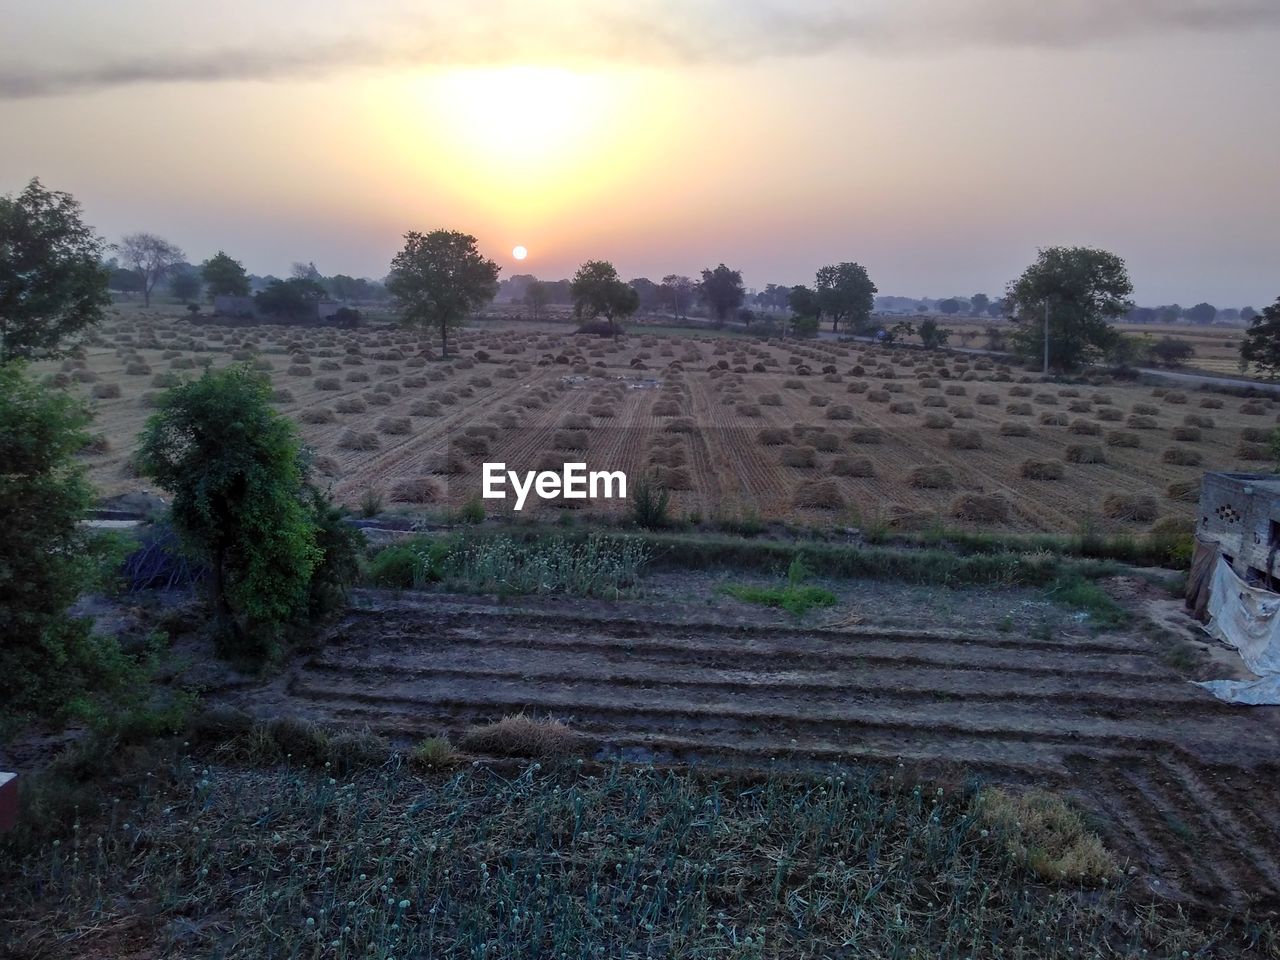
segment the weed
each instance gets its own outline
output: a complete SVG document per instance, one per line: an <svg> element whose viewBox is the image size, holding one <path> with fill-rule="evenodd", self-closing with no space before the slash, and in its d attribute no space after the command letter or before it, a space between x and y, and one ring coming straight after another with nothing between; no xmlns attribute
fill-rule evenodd
<svg viewBox="0 0 1280 960"><path fill-rule="evenodd" d="M1058 579L1048 590L1049 597L1058 604L1087 612L1093 624L1105 629L1118 628L1129 622L1130 614L1112 599L1097 583L1087 579L1075 572L1069 572Z"/></svg>
<svg viewBox="0 0 1280 960"><path fill-rule="evenodd" d="M413 749L412 758L415 763L427 769L443 769L454 765L458 762L459 758L451 742L442 736L424 738Z"/></svg>
<svg viewBox="0 0 1280 960"><path fill-rule="evenodd" d="M652 475L646 473L637 478L633 486L629 514L631 522L642 529L659 529L667 525L669 520L668 514L670 497L669 491Z"/></svg>

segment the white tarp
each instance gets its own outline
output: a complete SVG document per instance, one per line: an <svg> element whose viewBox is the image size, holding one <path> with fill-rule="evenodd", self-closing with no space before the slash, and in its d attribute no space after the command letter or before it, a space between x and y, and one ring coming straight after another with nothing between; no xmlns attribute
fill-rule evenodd
<svg viewBox="0 0 1280 960"><path fill-rule="evenodd" d="M1280 595L1266 590L1251 587L1237 576L1225 559L1219 557L1212 579L1208 608L1210 619L1205 628L1213 637L1238 650L1246 666L1260 678L1256 680L1217 680L1198 683L1224 701L1247 705L1280 704Z"/></svg>

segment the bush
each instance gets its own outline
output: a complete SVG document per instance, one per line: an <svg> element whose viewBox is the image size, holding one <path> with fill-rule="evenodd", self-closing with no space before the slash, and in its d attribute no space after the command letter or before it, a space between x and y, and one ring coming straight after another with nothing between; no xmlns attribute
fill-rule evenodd
<svg viewBox="0 0 1280 960"><path fill-rule="evenodd" d="M668 524L670 495L666 486L659 482L658 478L651 474L643 474L634 481L630 502L629 516L632 523L644 529L660 529Z"/></svg>

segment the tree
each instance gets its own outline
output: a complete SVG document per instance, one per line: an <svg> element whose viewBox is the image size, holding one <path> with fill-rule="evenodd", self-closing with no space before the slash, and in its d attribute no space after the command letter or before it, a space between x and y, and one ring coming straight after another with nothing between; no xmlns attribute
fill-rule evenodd
<svg viewBox="0 0 1280 960"><path fill-rule="evenodd" d="M436 331L440 334L443 356L448 356L448 332L463 325L472 313L493 299L497 292L499 268L495 262L482 256L478 250L476 238L461 232L438 229L426 234L411 231L405 235L405 246L393 259L386 285L400 312L402 324L426 331Z"/></svg>
<svg viewBox="0 0 1280 960"><path fill-rule="evenodd" d="M976 293L970 299L970 314L973 316L980 316L986 313L990 305L990 299L986 294L980 293Z"/></svg>
<svg viewBox="0 0 1280 960"><path fill-rule="evenodd" d="M1006 304L1002 297L991 302L988 306L986 312L989 317L994 318L999 318L1004 316L1006 311Z"/></svg>
<svg viewBox="0 0 1280 960"><path fill-rule="evenodd" d="M1175 323L1182 317L1184 312L1182 307L1177 304L1156 307L1157 318L1160 323L1169 324Z"/></svg>
<svg viewBox="0 0 1280 960"><path fill-rule="evenodd" d="M1105 354L1118 335L1110 326L1110 322L1124 315L1132 306L1132 285L1123 259L1107 251L1083 247L1049 247L1041 250L1036 261L1007 289L1007 306L1015 325L1011 338L1015 352L1029 361L1041 360L1044 348L1044 323L1046 304L1049 311L1050 364L1057 371L1073 370Z"/></svg>
<svg viewBox="0 0 1280 960"><path fill-rule="evenodd" d="M678 319L684 319L686 310L692 299L697 286L694 280L686 276L672 274L664 277L662 281L662 288L672 303L674 316Z"/></svg>
<svg viewBox="0 0 1280 960"><path fill-rule="evenodd" d="M821 306L816 292L807 286L797 285L791 288L788 294L788 306L792 313L799 319L812 319L815 334L821 318ZM793 326L799 336L800 325L798 320Z"/></svg>
<svg viewBox="0 0 1280 960"><path fill-rule="evenodd" d="M101 265L103 243L81 219L80 206L69 193L47 190L34 178L18 196L0 196L0 362L16 357L27 358L39 353L55 352L63 340L98 321L109 299L107 270Z"/></svg>
<svg viewBox="0 0 1280 960"><path fill-rule="evenodd" d="M629 285L635 289L639 298L639 308L644 311L653 311L659 308L664 298L663 288L658 284L647 278L640 277L629 281Z"/></svg>
<svg viewBox="0 0 1280 960"><path fill-rule="evenodd" d="M1240 317L1240 311L1235 308L1225 308L1220 311L1219 316L1224 322L1233 323L1238 321Z"/></svg>
<svg viewBox="0 0 1280 960"><path fill-rule="evenodd" d="M160 237L149 233L136 233L124 237L118 248L124 261L142 277L145 306L149 306L152 293L158 283L170 275L174 268L185 261L185 255L181 249Z"/></svg>
<svg viewBox="0 0 1280 960"><path fill-rule="evenodd" d="M1166 366L1180 366L1195 355L1194 345L1190 341L1164 336L1150 345L1147 351L1153 361Z"/></svg>
<svg viewBox="0 0 1280 960"><path fill-rule="evenodd" d="M323 283L324 277L313 262L301 263L303 262L293 262L291 269L291 279L309 280L319 284Z"/></svg>
<svg viewBox="0 0 1280 960"><path fill-rule="evenodd" d="M1156 311L1152 308L1136 306L1129 310L1125 318L1127 322L1135 324L1147 324L1155 322L1157 316Z"/></svg>
<svg viewBox="0 0 1280 960"><path fill-rule="evenodd" d="M857 263L843 262L836 265L826 266L818 270L815 279L815 289L821 314L829 315L832 320L832 331L836 331L841 321L846 321L851 332L859 332L867 327L877 291L876 285L871 281L865 268Z"/></svg>
<svg viewBox="0 0 1280 960"><path fill-rule="evenodd" d="M583 263L575 274L571 284L575 315L580 319L588 322L600 316L605 317L611 333L617 335L621 321L635 312L639 306L639 296L635 289L620 279L614 266L608 261L593 260Z"/></svg>
<svg viewBox="0 0 1280 960"><path fill-rule="evenodd" d="M0 539L0 699L10 717L29 712L50 713L66 707L74 695L101 684L110 658L120 655L109 640L91 637L88 621L68 617L69 606L90 586L100 551L80 523L92 503L93 493L75 456L89 439L83 429L90 419L85 408L65 392L46 389L29 377L21 361L0 364L0 521L5 533Z"/></svg>
<svg viewBox="0 0 1280 960"><path fill-rule="evenodd" d="M251 288L244 266L224 252L220 250L201 265L201 274L205 284L207 295L210 301L219 296L247 296Z"/></svg>
<svg viewBox="0 0 1280 960"><path fill-rule="evenodd" d="M540 319L542 310L548 305L550 299L550 292L546 284L539 280L533 279L527 284L523 298L525 305L529 307L532 312L534 321Z"/></svg>
<svg viewBox="0 0 1280 960"><path fill-rule="evenodd" d="M959 300L952 298L948 298L938 302L938 310L945 315L950 316L956 315L960 312L961 306Z"/></svg>
<svg viewBox="0 0 1280 960"><path fill-rule="evenodd" d="M185 302L189 302L198 299L202 286L200 276L194 269L174 271L169 283L170 293L176 298Z"/></svg>
<svg viewBox="0 0 1280 960"><path fill-rule="evenodd" d="M1246 323L1252 322L1256 318L1259 316L1258 311L1251 306L1245 306L1239 310L1239 319Z"/></svg>
<svg viewBox="0 0 1280 960"><path fill-rule="evenodd" d="M304 453L293 424L270 407L271 382L242 363L222 370L207 370L201 378L167 390L139 440L142 471L173 496L170 519L186 546L208 566L218 642L223 653L261 662L276 653L283 626L309 612L313 576L327 558L319 539L315 497L308 485Z"/></svg>
<svg viewBox="0 0 1280 960"><path fill-rule="evenodd" d="M951 331L940 326L937 320L931 316L921 321L918 328L918 333L924 348L932 350L941 349L947 345Z"/></svg>
<svg viewBox="0 0 1280 960"><path fill-rule="evenodd" d="M1280 297L1276 302L1262 311L1261 315L1253 318L1241 341L1241 370L1247 369L1249 364L1253 364L1269 379L1275 379L1280 372Z"/></svg>
<svg viewBox="0 0 1280 960"><path fill-rule="evenodd" d="M768 283L763 291L756 294L755 301L762 308L772 313L781 312L788 309L791 289L786 286L773 283Z"/></svg>
<svg viewBox="0 0 1280 960"><path fill-rule="evenodd" d="M740 271L730 269L722 263L713 269L705 269L701 271L701 282L698 287L699 295L708 306L718 322L722 324L730 315L741 307L745 299L745 291Z"/></svg>
<svg viewBox="0 0 1280 960"><path fill-rule="evenodd" d="M1210 325L1216 318L1218 313L1217 308L1206 302L1201 302L1186 311L1186 317L1192 323L1198 325Z"/></svg>
<svg viewBox="0 0 1280 960"><path fill-rule="evenodd" d="M292 278L285 281L273 279L265 290L260 291L254 295L254 302L261 312L270 316L285 318L297 318L307 315L313 303L326 297L325 289L313 280L302 278Z"/></svg>

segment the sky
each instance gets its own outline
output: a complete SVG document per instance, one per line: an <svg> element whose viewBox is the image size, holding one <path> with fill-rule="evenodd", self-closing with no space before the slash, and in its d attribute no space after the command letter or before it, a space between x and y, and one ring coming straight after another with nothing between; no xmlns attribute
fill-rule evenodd
<svg viewBox="0 0 1280 960"><path fill-rule="evenodd" d="M865 264L883 294L935 297L1000 292L1046 245L1083 244L1111 249L1128 261L1138 302L1263 306L1280 296L1280 7L1278 0L631 0L627 2L336 0L114 0L0 1L0 194L18 191L33 176L80 199L87 220L110 241L140 229L164 235L197 263L222 248L257 273L286 274L294 261L314 261L322 272L382 277L407 230L464 229L509 274L567 277L584 259L611 259L625 278L690 273L722 262L741 270L749 287L807 282L823 264L851 260ZM523 264L510 256L516 244L530 250Z"/></svg>

